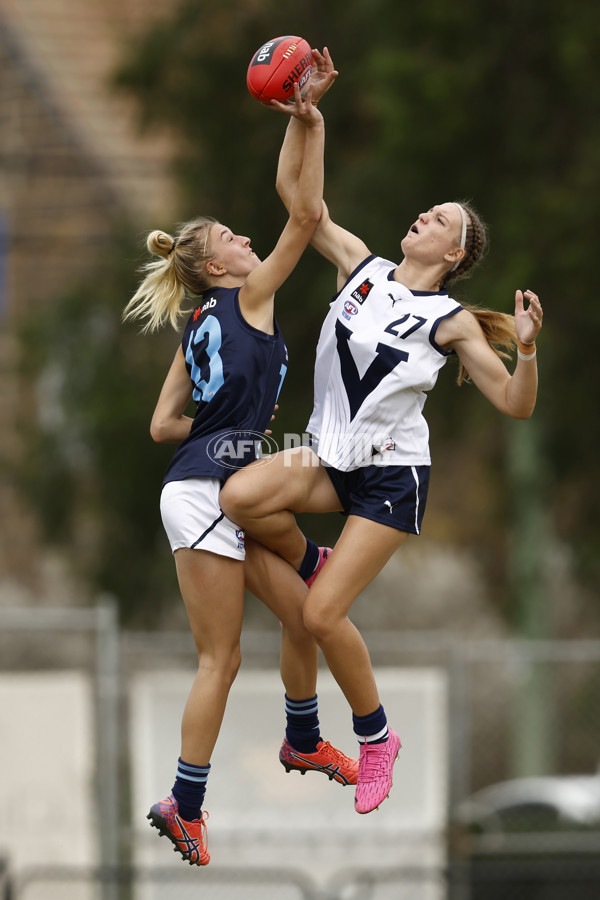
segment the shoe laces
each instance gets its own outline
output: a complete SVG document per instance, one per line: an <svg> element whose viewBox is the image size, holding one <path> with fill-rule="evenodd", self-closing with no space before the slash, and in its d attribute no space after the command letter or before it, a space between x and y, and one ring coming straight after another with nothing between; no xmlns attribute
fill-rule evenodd
<svg viewBox="0 0 600 900"><path fill-rule="evenodd" d="M360 768L361 780L376 779L381 777L387 774L387 742L380 744L371 744L366 743L361 745L360 762Z"/></svg>
<svg viewBox="0 0 600 900"><path fill-rule="evenodd" d="M350 764L352 763L352 759L344 754L344 753L330 744L330 742L322 742L322 743L319 749L322 751L326 751L334 760L341 763Z"/></svg>
<svg viewBox="0 0 600 900"><path fill-rule="evenodd" d="M205 810L197 820L200 827L201 839L204 848L208 850L208 838L207 827L206 823L209 817L209 813Z"/></svg>

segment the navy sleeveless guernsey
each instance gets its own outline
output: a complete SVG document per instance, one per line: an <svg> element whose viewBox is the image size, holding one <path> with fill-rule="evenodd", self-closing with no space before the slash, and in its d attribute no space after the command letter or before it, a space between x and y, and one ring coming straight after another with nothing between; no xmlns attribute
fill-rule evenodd
<svg viewBox="0 0 600 900"><path fill-rule="evenodd" d="M163 484L193 477L217 477L224 481L233 473L256 459L260 436L268 426L287 370L287 350L276 322L274 322L275 333L271 335L254 328L244 319L239 306L239 288L224 288L216 287L204 292L183 333L182 348L193 389L193 398L197 405L190 433L178 447L166 473Z"/></svg>

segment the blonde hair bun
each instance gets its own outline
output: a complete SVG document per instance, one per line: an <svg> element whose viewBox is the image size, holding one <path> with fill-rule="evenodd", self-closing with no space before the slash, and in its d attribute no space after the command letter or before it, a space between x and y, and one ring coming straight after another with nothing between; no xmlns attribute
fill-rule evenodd
<svg viewBox="0 0 600 900"><path fill-rule="evenodd" d="M124 309L122 318L126 321L140 318L146 320L142 332L154 332L168 321L177 331L180 316L190 312L184 308L186 297L197 298L212 284L204 264L210 257L211 250L208 239L210 230L217 220L209 217L199 217L177 228L176 243L170 234L160 230L151 231L146 238L147 250L153 255L161 258L148 261L141 268L143 278L136 291ZM175 244L176 252L172 252Z"/></svg>
<svg viewBox="0 0 600 900"><path fill-rule="evenodd" d="M148 235L147 242L148 251L153 255L162 257L166 259L169 255L173 246L174 240L171 236L163 231L155 230Z"/></svg>

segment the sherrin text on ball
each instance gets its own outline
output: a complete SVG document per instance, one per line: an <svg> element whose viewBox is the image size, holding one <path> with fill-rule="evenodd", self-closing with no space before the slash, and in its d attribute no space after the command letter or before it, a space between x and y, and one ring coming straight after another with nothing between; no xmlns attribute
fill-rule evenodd
<svg viewBox="0 0 600 900"><path fill-rule="evenodd" d="M268 41L259 48L251 59L247 72L247 85L251 95L266 105L272 100L283 102L293 99L294 84L298 83L301 91L307 87L312 70L313 60L311 48L307 41L301 37L288 35L274 38Z"/></svg>

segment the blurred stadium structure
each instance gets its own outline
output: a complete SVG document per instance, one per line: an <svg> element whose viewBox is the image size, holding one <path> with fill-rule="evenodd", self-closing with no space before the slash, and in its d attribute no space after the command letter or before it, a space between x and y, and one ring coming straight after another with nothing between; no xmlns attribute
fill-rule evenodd
<svg viewBox="0 0 600 900"><path fill-rule="evenodd" d="M142 228L158 209L167 215L174 205L174 185L169 170L172 142L167 135L154 133L140 141L132 104L109 89L110 77L127 33L154 17L156 9L138 0L76 0L0 0L0 301L0 413L3 423L2 462L10 465L22 452L22 414L31 397L32 388L19 371L18 327L32 311L46 309L90 271L109 245L124 216ZM11 479L3 478L0 484L0 567L7 575L35 588L35 568L28 563L40 550L36 523Z"/></svg>
<svg viewBox="0 0 600 900"><path fill-rule="evenodd" d="M288 776L276 761L284 720L278 665L278 630L244 633L242 670L232 692L211 774L209 809L215 809L208 833L213 860L207 870L189 869L147 825L145 815L149 800L169 789L178 745L178 722L196 660L189 634L121 632L109 600L92 609L0 609L0 757L3 775L0 784L0 896L3 900L149 900L166 895L183 900L204 886L216 900L297 900L406 900L522 900L593 900L600 887L597 752L600 735L600 642L463 641L436 633L370 633L367 637L380 678L383 701L404 740L391 797L372 817L357 817L352 810L352 793L317 777ZM528 677L539 665L547 668L549 714L553 719L552 770L514 780L518 698ZM323 733L351 753L353 745L346 704L326 670L321 670L319 692ZM262 723L242 745L245 717Z"/></svg>

